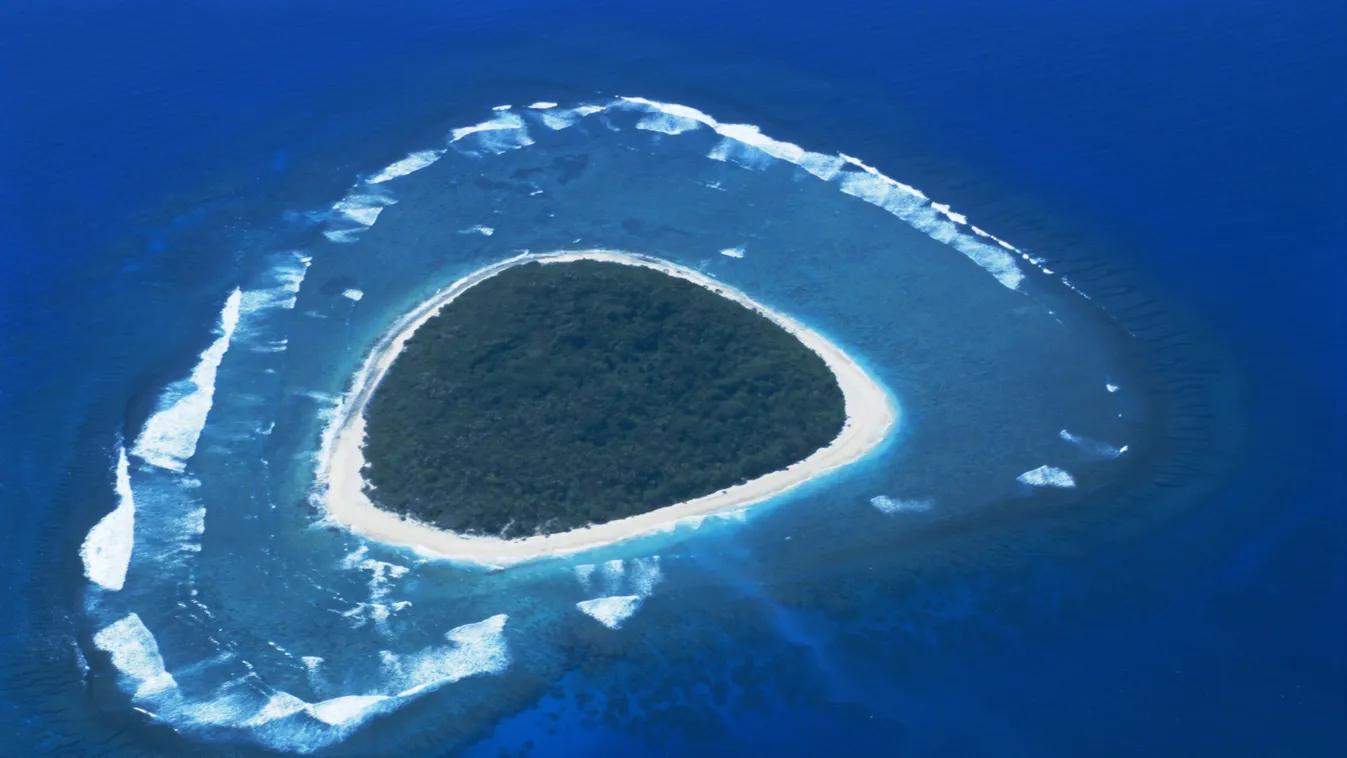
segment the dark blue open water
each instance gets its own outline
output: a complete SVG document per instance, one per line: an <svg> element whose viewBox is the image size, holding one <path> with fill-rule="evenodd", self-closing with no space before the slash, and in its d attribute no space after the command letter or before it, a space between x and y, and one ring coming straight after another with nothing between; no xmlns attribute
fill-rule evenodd
<svg viewBox="0 0 1347 758"><path fill-rule="evenodd" d="M0 418L3 645L0 661L0 754L118 756L201 754L473 755L1336 756L1347 752L1347 520L1343 254L1347 177L1347 10L1332 2L934 3L542 4L512 0L473 8L429 3L8 3L0 16ZM562 248L576 242L648 251L704 270L802 318L852 349L904 404L904 431L873 459L748 518L650 538L601 555L492 573L447 568L317 527L305 494L323 419L368 345L406 306L465 271L522 249ZM604 112L555 130L528 103L603 104L623 94L682 104L823 154L845 153L949 206L1036 260L1016 291L901 219L788 162L742 153L708 162L720 139L703 127L678 136L635 128L640 112ZM214 379L214 403L184 475L153 464L143 430L201 363L236 287L243 316ZM503 103L527 120L530 146L466 140L423 171L388 182L378 223L343 239L331 204L407 152L444 147L449 130L490 120ZM116 463L125 448L136 507L136 547L121 591L92 587L79 551L91 528L118 505ZM575 602L632 594L640 609L617 630L577 612ZM1045 463L1070 467L1082 486L1058 493L1016 486L1014 475ZM1053 436L1063 427L1133 449L1105 463ZM134 640L148 627L158 653ZM1091 302L1059 285L1063 273Z"/></svg>

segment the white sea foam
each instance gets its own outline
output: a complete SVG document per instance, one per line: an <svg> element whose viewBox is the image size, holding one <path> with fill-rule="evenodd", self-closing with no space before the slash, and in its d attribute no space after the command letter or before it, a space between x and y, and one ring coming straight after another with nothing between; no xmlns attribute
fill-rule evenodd
<svg viewBox="0 0 1347 758"><path fill-rule="evenodd" d="M967 225L967 219L944 204L934 204L921 192L888 177L858 159L842 154L831 156L806 150L795 144L774 139L763 134L757 126L748 124L723 124L696 108L625 96L611 105L622 109L642 108L678 123L697 123L707 125L725 138L707 154L712 159L734 162L752 169L763 169L771 158L794 164L827 182L841 177L839 187L845 192L886 210L936 239L955 248L993 275L1004 286L1016 290L1024 277L1014 258L1005 251L1015 251L1014 247L997 239L1003 249L984 244L961 232L959 227ZM849 163L862 170L858 172L841 172L844 163ZM981 236L996 239L979 230Z"/></svg>
<svg viewBox="0 0 1347 758"><path fill-rule="evenodd" d="M92 528L81 546L80 552L86 576L89 580L110 591L118 591L123 588L134 544L135 503L129 473L129 464L124 447L119 444L114 486L117 497L117 505Z"/></svg>
<svg viewBox="0 0 1347 758"><path fill-rule="evenodd" d="M179 472L183 471L188 460L194 455L200 435L213 402L216 373L239 321L242 298L242 291L236 288L229 296L222 311L216 339L201 355L198 363L188 378L171 384L160 398L157 410L149 419L134 444L132 454L154 466Z"/></svg>
<svg viewBox="0 0 1347 758"><path fill-rule="evenodd" d="M353 243L359 240L359 232L363 231L366 227L360 227L348 229L329 229L322 232L326 238L335 243Z"/></svg>
<svg viewBox="0 0 1347 758"><path fill-rule="evenodd" d="M364 227L372 227L385 207L396 204L396 200L383 193L371 193L349 194L333 206L333 210L346 219Z"/></svg>
<svg viewBox="0 0 1347 758"><path fill-rule="evenodd" d="M509 111L498 111L498 115L490 120L473 125L452 130L450 142L457 143L472 135L476 135L475 143L477 147L496 154L533 144L522 117Z"/></svg>
<svg viewBox="0 0 1347 758"><path fill-rule="evenodd" d="M476 225L458 231L461 234L479 234L483 236L492 236L495 230L493 228L481 225Z"/></svg>
<svg viewBox="0 0 1347 758"><path fill-rule="evenodd" d="M411 605L408 601L387 602L394 581L408 574L411 570L404 566L374 559L368 556L368 547L363 545L356 550L344 557L340 565L344 569L354 569L369 572L367 600L358 602L351 608L340 614L351 621L354 628L360 628L371 622L381 633L389 632L387 623L391 615Z"/></svg>
<svg viewBox="0 0 1347 758"><path fill-rule="evenodd" d="M362 720L372 708L389 699L386 695L355 695L335 698L311 705L306 709L314 718L333 726L347 725Z"/></svg>
<svg viewBox="0 0 1347 758"><path fill-rule="evenodd" d="M500 673L508 669L511 659L503 633L508 616L500 614L478 622L457 627L446 633L446 639L453 644L448 647L434 647L410 656L395 656L386 663L394 686L400 688L398 695L404 697L422 693L431 689L475 675Z"/></svg>
<svg viewBox="0 0 1347 758"><path fill-rule="evenodd" d="M659 555L646 558L639 558L633 561L633 567L630 578L630 586L642 597L647 597L652 593L655 586L663 581L663 574L660 564Z"/></svg>
<svg viewBox="0 0 1347 758"><path fill-rule="evenodd" d="M577 579L584 588L588 589L590 585L592 575L596 568L592 563L574 566L574 571Z"/></svg>
<svg viewBox="0 0 1347 758"><path fill-rule="evenodd" d="M842 191L882 208L943 243L948 244L994 276L1004 286L1017 290L1024 276L1012 254L1020 250L980 228L968 224L968 218L942 203L934 203L918 190L893 180L857 158L841 153L830 155L805 150L801 146L765 136L756 125L722 123L696 108L637 97L621 97L602 105L589 104L569 109L558 108L554 102L539 102L529 106L549 129L567 129L580 118L610 109L641 111L637 128L675 135L706 126L724 138L707 154L712 159L733 162L752 169L765 169L774 159L788 162L827 182L836 182ZM506 105L495 107L496 116L484 122L451 131L451 143L478 134L480 148L496 153L532 144L523 119ZM355 241L350 229L326 232L335 241ZM847 163L861 171L842 171ZM1042 262L1025 255L1025 259L1037 265ZM986 244L977 238L991 240L994 244Z"/></svg>
<svg viewBox="0 0 1347 758"><path fill-rule="evenodd" d="M81 677L85 677L89 674L90 670L86 657L79 643L72 637L69 642L73 656L74 656L77 668L80 672Z"/></svg>
<svg viewBox="0 0 1347 758"><path fill-rule="evenodd" d="M342 296L351 300L357 302L363 298L364 294L361 290L352 288L351 289L347 289L342 292Z"/></svg>
<svg viewBox="0 0 1347 758"><path fill-rule="evenodd" d="M169 689L176 688L177 682L167 671L155 637L143 623L137 614L132 613L94 634L94 643L109 654L113 664L124 678L132 685L131 690L137 699L148 698Z"/></svg>
<svg viewBox="0 0 1347 758"><path fill-rule="evenodd" d="M568 109L556 108L547 109L536 114L549 129L560 130L568 128L587 116L602 112L607 108L604 106L590 104Z"/></svg>
<svg viewBox="0 0 1347 758"><path fill-rule="evenodd" d="M1104 386L1106 386L1106 390L1110 393L1116 393L1120 388L1119 386L1109 383Z"/></svg>
<svg viewBox="0 0 1347 758"><path fill-rule="evenodd" d="M241 727L254 728L282 719L306 709L310 704L287 692L274 692L263 707L251 716L241 722Z"/></svg>
<svg viewBox="0 0 1347 758"><path fill-rule="evenodd" d="M773 157L755 146L727 137L722 140L708 152L707 157L721 162L731 162L751 170L764 170L773 162Z"/></svg>
<svg viewBox="0 0 1347 758"><path fill-rule="evenodd" d="M186 512L182 520L181 530L185 537L197 540L196 550L200 551L199 539L204 533L206 526L206 516L207 512L205 506L199 506Z"/></svg>
<svg viewBox="0 0 1347 758"><path fill-rule="evenodd" d="M1003 285L1016 290L1023 279L1023 274L1013 256L1006 250L977 241L974 237L961 233L957 225L949 219L949 213L935 210L925 195L914 188L896 181L854 159L848 159L855 165L862 167L864 171L844 173L839 186L842 191L884 209L940 242L950 245L990 273Z"/></svg>
<svg viewBox="0 0 1347 758"><path fill-rule="evenodd" d="M739 247L733 247L720 250L720 254L731 258L742 259L745 255L745 248L741 246Z"/></svg>
<svg viewBox="0 0 1347 758"><path fill-rule="evenodd" d="M696 120L682 116L659 112L646 114L637 124L635 128L673 135L675 135L698 128L702 125Z"/></svg>
<svg viewBox="0 0 1347 758"><path fill-rule="evenodd" d="M309 256L296 252L292 252L282 256L275 266L267 272L270 286L242 291L240 307L241 323L246 327L249 315L272 308L293 309L296 304L296 297L302 285L312 260Z"/></svg>
<svg viewBox="0 0 1347 758"><path fill-rule="evenodd" d="M1059 433L1060 438L1077 446L1093 457L1106 458L1115 458L1127 451L1128 446L1117 447L1101 441L1074 434L1063 428Z"/></svg>
<svg viewBox="0 0 1347 758"><path fill-rule="evenodd" d="M1045 465L1019 475L1016 480L1028 485L1038 487L1046 487L1069 488L1075 487L1075 480L1068 472L1060 468Z"/></svg>
<svg viewBox="0 0 1347 758"><path fill-rule="evenodd" d="M615 593L621 586L623 578L625 574L625 562L620 559L613 559L601 564L600 571L603 579L603 583L608 592Z"/></svg>
<svg viewBox="0 0 1347 758"><path fill-rule="evenodd" d="M444 150L427 150L411 153L405 158L391 164L366 181L371 184L383 183L396 178L408 175L432 164L442 157Z"/></svg>
<svg viewBox="0 0 1347 758"><path fill-rule="evenodd" d="M271 340L255 343L249 348L252 352L261 353L275 353L284 352L288 347L288 339L281 339L277 340Z"/></svg>
<svg viewBox="0 0 1347 758"><path fill-rule="evenodd" d="M951 207L946 204L932 202L932 208L941 213L954 222L960 224L967 225L968 221L966 216L952 211Z"/></svg>
<svg viewBox="0 0 1347 758"><path fill-rule="evenodd" d="M883 495L879 495L870 499L871 505L881 512L887 514L903 512L922 512L929 511L934 505L934 501L928 498L916 499L902 499Z"/></svg>
<svg viewBox="0 0 1347 758"><path fill-rule="evenodd" d="M137 702L179 729L227 727L247 730L271 747L291 752L309 753L345 738L374 715L387 712L435 688L473 676L505 672L511 661L503 633L507 616L500 615L452 629L445 635L447 643L402 656L384 650L380 656L385 669L383 681L368 692L333 696L311 703L290 693L269 689L249 663L238 660L247 671L215 689L213 696L199 701L185 696L177 681L166 669L155 638L134 613L96 633L94 642L109 653L127 690L132 692ZM317 674L322 658L307 656L302 659L315 690L327 690L330 686ZM207 666L227 663L233 656L217 656L179 671L184 677ZM295 717L307 719L282 727L278 723Z"/></svg>
<svg viewBox="0 0 1347 758"><path fill-rule="evenodd" d="M553 130L563 130L573 125L580 117L573 111L567 110L565 111L545 111L538 114L544 125Z"/></svg>
<svg viewBox="0 0 1347 758"><path fill-rule="evenodd" d="M387 631L386 624L391 613L387 605L376 603L358 602L356 606L341 613L342 617L352 620L352 628L359 629L363 627L368 623L372 623L382 631Z"/></svg>
<svg viewBox="0 0 1347 758"><path fill-rule="evenodd" d="M611 629L617 629L639 609L643 598L637 595L623 596L604 597L579 602L575 605L579 610L595 619L605 626Z"/></svg>

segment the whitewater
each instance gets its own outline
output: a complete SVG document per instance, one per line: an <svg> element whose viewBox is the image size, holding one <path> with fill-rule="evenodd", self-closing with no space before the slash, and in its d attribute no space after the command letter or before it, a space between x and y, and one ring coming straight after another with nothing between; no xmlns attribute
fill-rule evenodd
<svg viewBox="0 0 1347 758"><path fill-rule="evenodd" d="M578 651L648 635L700 614L695 587L723 583L708 546L756 558L790 546L803 562L929 520L975 511L1006 498L1050 497L1109 477L1138 431L1120 412L1132 400L1106 345L1074 315L1097 309L1042 261L854 156L810 151L683 105L626 97L574 105L496 106L482 122L449 130L440 144L407 146L406 156L357 178L346 195L326 208L296 210L314 232L311 245L267 252L264 264L218 295L219 312L189 373L161 388L138 429L108 430L108 484L116 506L91 528L80 549L92 643L110 663L129 706L191 738L308 754L371 732L397 741L380 716L394 713L441 737L448 723L491 723L574 665ZM474 271L544 250L630 250L649 255L782 314L833 346L880 389L876 428L846 467L632 531L501 571L442 560L442 553L341 528L324 506L323 471L381 339L420 303ZM406 704L434 697L435 718ZM901 431L887 435L898 415L895 397L904 401ZM480 563L498 567L514 561L494 554Z"/></svg>

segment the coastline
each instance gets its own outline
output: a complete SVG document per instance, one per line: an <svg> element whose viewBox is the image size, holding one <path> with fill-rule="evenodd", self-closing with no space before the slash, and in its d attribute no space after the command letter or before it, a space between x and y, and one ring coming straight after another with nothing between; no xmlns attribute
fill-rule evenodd
<svg viewBox="0 0 1347 758"><path fill-rule="evenodd" d="M451 561L495 567L580 552L650 533L672 529L682 520L722 514L760 503L861 458L883 441L899 419L899 408L890 395L838 346L791 318L759 304L741 292L696 271L650 257L602 249L535 254L526 253L486 266L452 283L396 321L371 349L323 434L317 469L319 499L331 520L363 536ZM512 267L532 262L559 263L590 260L651 268L703 286L772 320L825 360L844 394L846 419L842 430L828 445L788 467L698 498L610 522L558 533L509 540L449 532L375 507L363 490L364 411L377 386L414 332L467 289Z"/></svg>

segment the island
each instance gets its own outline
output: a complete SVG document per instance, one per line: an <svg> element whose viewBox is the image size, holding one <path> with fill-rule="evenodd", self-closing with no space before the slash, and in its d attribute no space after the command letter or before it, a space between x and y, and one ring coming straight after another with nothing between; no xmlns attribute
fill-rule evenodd
<svg viewBox="0 0 1347 758"><path fill-rule="evenodd" d="M375 505L451 531L511 538L553 533L623 518L706 495L801 461L836 437L846 420L843 394L823 359L767 318L694 283L647 268L590 260L548 265L535 261L511 268L471 288L417 330L381 382L366 409L365 473Z"/></svg>
<svg viewBox="0 0 1347 758"><path fill-rule="evenodd" d="M334 521L368 536L455 560L502 565L545 555L583 550L762 501L859 458L882 441L897 421L897 404L848 355L813 331L703 274L646 256L602 250L516 256L466 276L401 318L374 346L324 435L318 468L323 502Z"/></svg>

